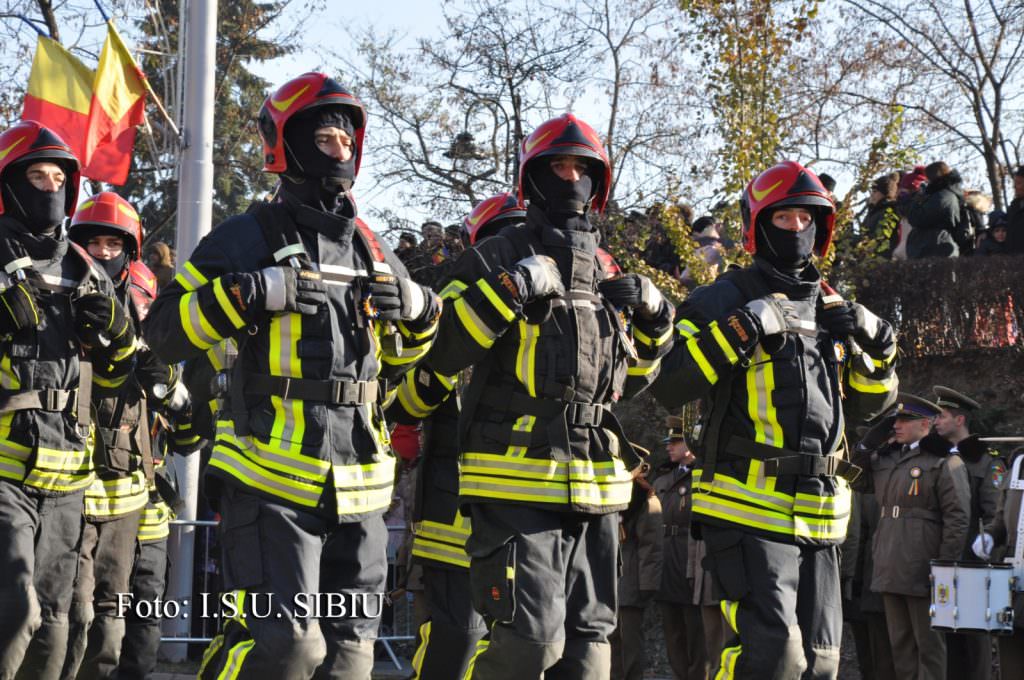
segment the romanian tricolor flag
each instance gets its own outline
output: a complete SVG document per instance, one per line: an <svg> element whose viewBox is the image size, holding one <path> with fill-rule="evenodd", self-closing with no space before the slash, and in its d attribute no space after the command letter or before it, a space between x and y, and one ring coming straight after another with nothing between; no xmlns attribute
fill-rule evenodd
<svg viewBox="0 0 1024 680"><path fill-rule="evenodd" d="M39 37L24 103L22 118L35 120L54 130L72 147L82 164L82 174L89 178L118 185L124 184L129 170L135 137L135 127L143 121L145 94L148 90L146 80L123 43L112 22L108 22L108 33L96 72L91 70L54 40L44 36Z"/></svg>

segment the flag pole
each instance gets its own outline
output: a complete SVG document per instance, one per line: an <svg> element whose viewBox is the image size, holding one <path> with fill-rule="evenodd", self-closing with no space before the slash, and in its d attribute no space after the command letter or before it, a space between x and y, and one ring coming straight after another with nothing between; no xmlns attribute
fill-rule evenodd
<svg viewBox="0 0 1024 680"><path fill-rule="evenodd" d="M179 36L179 66L185 69L184 105L178 175L178 193L176 259L179 272L201 238L212 229L215 57L215 43L217 19L217 0L189 0ZM180 602L186 600L193 602L192 581L195 540L195 524L181 526L171 534L168 547L173 567L169 579L167 597ZM169 462L175 469L184 506L178 517L182 520L197 520L200 456L197 451L188 456L170 455ZM188 638L192 615L187 618L164 619L164 632L172 637ZM170 660L184 661L187 655L187 642L164 645L164 652ZM182 607L187 613L192 607Z"/></svg>

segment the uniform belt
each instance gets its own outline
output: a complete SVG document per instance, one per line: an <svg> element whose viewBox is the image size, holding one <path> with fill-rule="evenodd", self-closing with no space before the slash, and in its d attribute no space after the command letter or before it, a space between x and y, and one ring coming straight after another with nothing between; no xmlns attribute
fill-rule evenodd
<svg viewBox="0 0 1024 680"><path fill-rule="evenodd" d="M7 413L22 410L36 409L47 411L64 411L69 404L75 405L78 390L45 389L26 391L0 396L0 413Z"/></svg>
<svg viewBox="0 0 1024 680"><path fill-rule="evenodd" d="M374 381L316 380L257 374L245 376L245 393L291 399L298 399L348 405L356 405L374 402L377 398L378 384Z"/></svg>
<svg viewBox="0 0 1024 680"><path fill-rule="evenodd" d="M824 475L842 477L852 484L861 474L861 468L836 455L808 454L771 446L734 436L729 439L724 451L729 455L763 461L765 475L774 476L789 475L812 476Z"/></svg>
<svg viewBox="0 0 1024 680"><path fill-rule="evenodd" d="M681 526L677 525L663 525L664 529L664 536L670 536L672 537L687 533L688 527Z"/></svg>
<svg viewBox="0 0 1024 680"><path fill-rule="evenodd" d="M907 518L911 518L922 519L939 522L942 520L941 514L938 512L918 507L902 507L898 505L892 506L881 506L880 511L880 518L890 517L894 519Z"/></svg>

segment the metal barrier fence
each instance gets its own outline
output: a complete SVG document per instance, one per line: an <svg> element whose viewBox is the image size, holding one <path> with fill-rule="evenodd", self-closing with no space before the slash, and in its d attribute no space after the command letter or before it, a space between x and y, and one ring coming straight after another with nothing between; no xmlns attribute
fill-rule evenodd
<svg viewBox="0 0 1024 680"><path fill-rule="evenodd" d="M201 565L198 586L194 578L189 582L189 603L197 602L196 594L206 594L211 601L219 601L219 563L214 558L214 537L219 521L203 520L174 520L170 521L172 536L184 528L192 528L196 534L196 543L192 552L194 559L191 572L193 577L197 577L196 564ZM385 598L385 609L382 613L381 635L377 638L396 669L404 668L391 643L413 641L415 637L411 593L406 592L396 601ZM216 617L191 617L192 609L190 605L180 607L184 618L193 622L189 625L190 635L161 636L161 645L180 644L208 644L218 632L220 621ZM399 552L407 527L403 525L389 524L388 560L387 594L395 591L395 575ZM199 631L195 631L196 621L200 622Z"/></svg>

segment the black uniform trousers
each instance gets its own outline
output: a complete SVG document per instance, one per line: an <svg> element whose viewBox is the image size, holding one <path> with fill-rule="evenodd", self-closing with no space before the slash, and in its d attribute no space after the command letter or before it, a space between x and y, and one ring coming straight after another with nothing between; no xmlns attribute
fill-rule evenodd
<svg viewBox="0 0 1024 680"><path fill-rule="evenodd" d="M702 529L708 552L707 565L712 574L717 596L726 601L721 605L733 637L726 641L720 660L720 678L736 678L825 680L835 678L838 671L842 630L841 595L837 546L803 546L773 541L742 531L705 525Z"/></svg>
<svg viewBox="0 0 1024 680"><path fill-rule="evenodd" d="M34 680L54 680L59 677L67 649L68 621L82 535L84 491L61 496L46 496L19 484L0 480L0 679L24 678Z"/></svg>
<svg viewBox="0 0 1024 680"><path fill-rule="evenodd" d="M617 625L609 639L612 654L610 680L642 680L647 662L643 621L646 607L634 606L619 606L617 614Z"/></svg>
<svg viewBox="0 0 1024 680"><path fill-rule="evenodd" d="M464 568L436 566L428 561L422 561L422 581L428 610L427 619L419 628L417 649L413 658L412 665L418 680L461 680L465 675L471 659L477 651L478 642L487 634L487 628L483 618L473 607L470 596L470 583L469 570Z"/></svg>
<svg viewBox="0 0 1024 680"><path fill-rule="evenodd" d="M157 614L147 617L138 616L138 609L132 608L125 620L125 632L116 676L118 680L144 680L155 670L161 635L160 618ZM165 597L168 564L167 553L167 536L157 540L137 542L136 557L131 578L131 591L135 601L154 601Z"/></svg>
<svg viewBox="0 0 1024 680"><path fill-rule="evenodd" d="M969 678L973 680L990 680L992 672L992 637L987 633L946 633L947 657L947 678Z"/></svg>
<svg viewBox="0 0 1024 680"><path fill-rule="evenodd" d="M706 651L701 606L685 603L660 601L658 605L661 613L667 656L675 680L704 680L708 674Z"/></svg>
<svg viewBox="0 0 1024 680"><path fill-rule="evenodd" d="M307 680L312 677L336 680L369 680L373 665L373 650L385 593L387 569L387 530L382 515L375 515L358 522L338 523L333 503L325 502L319 512L309 512L263 498L227 484L220 497L222 521L220 527L225 591L233 591L239 608L237 615L227 606L221 616L228 619L205 652L199 678L229 677L235 680ZM333 497L333 489L328 485L327 496Z"/></svg>
<svg viewBox="0 0 1024 680"><path fill-rule="evenodd" d="M69 613L69 628L68 649L61 675L62 680L108 679L113 677L117 667L126 623L118 609L119 595L129 592L131 571L139 522L142 512L142 508L122 516L102 521L87 519L84 527L78 572Z"/></svg>
<svg viewBox="0 0 1024 680"><path fill-rule="evenodd" d="M614 629L617 600L618 542L618 515L590 515L544 510L522 505L484 503L471 505L472 532L465 548L471 557L470 579L474 606L492 626L488 647L473 660L473 680L608 680L611 653L607 639Z"/></svg>

